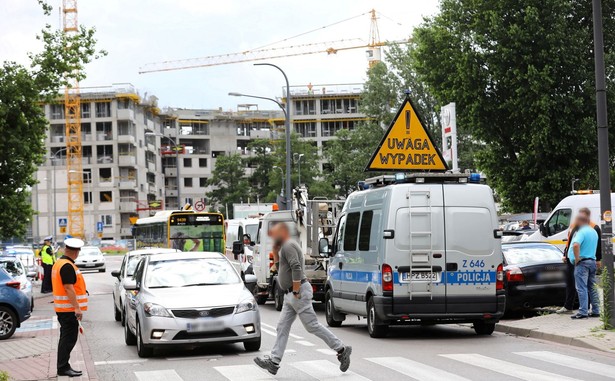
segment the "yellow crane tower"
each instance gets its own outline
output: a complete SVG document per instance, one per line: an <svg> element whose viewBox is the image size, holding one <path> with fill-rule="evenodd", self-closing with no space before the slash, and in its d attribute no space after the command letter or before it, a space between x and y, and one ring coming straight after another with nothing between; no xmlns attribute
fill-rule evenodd
<svg viewBox="0 0 615 381"><path fill-rule="evenodd" d="M84 215L82 153L81 120L80 94L79 81L76 75L67 76L67 84L64 96L65 105L67 170L68 198L68 231L71 236L84 238ZM78 34L78 15L77 0L63 0L63 7L62 11L63 19L63 31L68 36ZM78 74L76 73L65 73L68 74Z"/></svg>
<svg viewBox="0 0 615 381"><path fill-rule="evenodd" d="M404 44L410 41L404 40L386 42L380 41L378 22L378 12L373 9L371 11L330 24L283 40L254 49L241 52L187 59L173 60L145 64L139 70L140 74L146 73L177 70L222 65L287 57L316 54L320 53L335 54L339 51L358 49L366 49L367 58L370 67L381 61L381 47L393 44ZM370 14L370 33L368 41L358 38L312 43L298 44L281 47L274 47L274 45L317 31L355 19Z"/></svg>

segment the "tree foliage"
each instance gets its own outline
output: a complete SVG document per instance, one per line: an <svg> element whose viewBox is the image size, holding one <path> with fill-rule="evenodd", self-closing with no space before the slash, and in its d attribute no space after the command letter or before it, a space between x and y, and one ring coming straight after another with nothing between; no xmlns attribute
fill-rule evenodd
<svg viewBox="0 0 615 381"><path fill-rule="evenodd" d="M441 13L429 19L414 32L415 49L412 56L416 71L440 104L457 102L457 123L479 147L475 156L477 168L485 172L509 211L526 211L531 207L533 198L539 195L545 206L554 205L569 193L571 178L579 178L584 186L596 186L597 158L595 119L592 19L591 2L571 0L546 0L539 2L528 0L477 1L473 0L441 0ZM615 0L603 0L603 5L608 78L613 78L613 55L615 28ZM609 109L613 109L613 87L609 91Z"/></svg>
<svg viewBox="0 0 615 381"><path fill-rule="evenodd" d="M0 239L7 239L13 237L23 237L34 213L30 201L31 188L36 184L35 174L38 165L44 161L44 141L48 123L40 104L43 99L57 96L59 89L66 84L69 78L84 79L83 65L106 53L95 49L96 41L94 37L95 30L82 27L75 36L68 38L60 31L55 31L47 24L38 37L43 43L43 52L30 54L31 68L12 62L4 61L0 69L0 146L0 207L4 217L0 221ZM50 15L51 7L41 0L40 3L46 15Z"/></svg>
<svg viewBox="0 0 615 381"><path fill-rule="evenodd" d="M238 154L231 154L217 157L212 176L208 181L208 185L212 187L211 191L207 193L208 200L211 205L222 205L226 210L226 218L233 218L232 203L246 202L249 195L250 186L245 175L245 165L242 157Z"/></svg>

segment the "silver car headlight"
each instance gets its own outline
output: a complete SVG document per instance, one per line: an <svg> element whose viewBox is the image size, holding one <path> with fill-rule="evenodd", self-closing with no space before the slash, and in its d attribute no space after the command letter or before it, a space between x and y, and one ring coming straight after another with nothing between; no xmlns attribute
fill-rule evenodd
<svg viewBox="0 0 615 381"><path fill-rule="evenodd" d="M148 302L143 305L145 313L149 316L162 317L172 317L172 316L168 311L167 309L157 304L156 304Z"/></svg>
<svg viewBox="0 0 615 381"><path fill-rule="evenodd" d="M257 307L256 308L257 304L253 297L252 297L245 299L237 305L236 310L236 314L251 311L255 311Z"/></svg>

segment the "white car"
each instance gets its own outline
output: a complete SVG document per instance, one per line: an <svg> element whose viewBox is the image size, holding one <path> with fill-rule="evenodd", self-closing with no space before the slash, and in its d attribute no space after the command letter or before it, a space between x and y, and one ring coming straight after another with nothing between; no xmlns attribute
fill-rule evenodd
<svg viewBox="0 0 615 381"><path fill-rule="evenodd" d="M93 270L97 270L100 272L106 272L106 267L105 258L103 254L99 248L95 246L85 246L81 248L80 253L78 257L75 261L75 265L80 269Z"/></svg>
<svg viewBox="0 0 615 381"><path fill-rule="evenodd" d="M37 277L38 271L38 265L36 261L35 254L32 248L27 246L11 246L5 251L5 255L13 256L19 259L25 268L26 270L27 277L33 279Z"/></svg>
<svg viewBox="0 0 615 381"><path fill-rule="evenodd" d="M4 269L10 276L20 283L20 290L27 296L30 301L31 308L30 311L32 311L34 306L33 291L33 287L32 283L29 278L27 270L23 263L19 258L11 256L0 256L0 268Z"/></svg>
<svg viewBox="0 0 615 381"><path fill-rule="evenodd" d="M135 267L141 258L145 255L180 252L179 250L166 248L145 248L128 252L124 256L120 269L112 271L111 275L116 278L113 289L114 309L114 316L116 321L121 321L123 326L125 323L125 307L124 303L125 297L125 291L122 285L122 280L126 278L131 278L134 274Z"/></svg>

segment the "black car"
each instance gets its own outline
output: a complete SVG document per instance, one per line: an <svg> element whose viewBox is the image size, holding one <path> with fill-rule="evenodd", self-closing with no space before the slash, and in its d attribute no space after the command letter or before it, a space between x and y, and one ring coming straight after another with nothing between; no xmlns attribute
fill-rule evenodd
<svg viewBox="0 0 615 381"><path fill-rule="evenodd" d="M563 252L555 246L545 242L514 242L502 244L504 272L505 270L506 308L506 312L524 311L539 307L558 306L564 304L566 287L565 278L566 264L562 262Z"/></svg>

